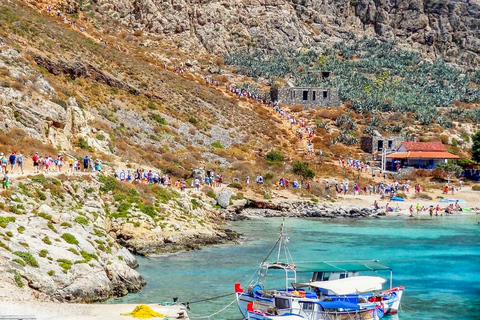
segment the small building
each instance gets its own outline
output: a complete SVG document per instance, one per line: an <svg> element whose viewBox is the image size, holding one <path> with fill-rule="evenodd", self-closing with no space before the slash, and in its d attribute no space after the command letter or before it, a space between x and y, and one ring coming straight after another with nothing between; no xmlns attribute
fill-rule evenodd
<svg viewBox="0 0 480 320"><path fill-rule="evenodd" d="M380 153L385 149L393 151L398 149L403 141L403 138L400 136L382 136L379 132L375 130L373 135L361 137L361 149L365 152L373 154Z"/></svg>
<svg viewBox="0 0 480 320"><path fill-rule="evenodd" d="M286 86L271 88L271 100L286 105L301 105L307 109L312 109L320 106L322 107L341 106L338 89L334 88L306 87L298 87L294 86L290 83Z"/></svg>
<svg viewBox="0 0 480 320"><path fill-rule="evenodd" d="M401 145L396 152L388 154L386 156L387 163L386 168L390 169L393 171L399 168L411 167L419 169L433 169L440 163L445 163L450 159L459 159L460 157L447 151L444 145L440 142L402 142Z"/></svg>

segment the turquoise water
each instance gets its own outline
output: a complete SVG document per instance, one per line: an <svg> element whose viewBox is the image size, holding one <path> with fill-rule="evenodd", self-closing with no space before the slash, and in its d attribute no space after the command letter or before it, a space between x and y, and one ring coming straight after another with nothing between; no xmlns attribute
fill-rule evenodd
<svg viewBox="0 0 480 320"><path fill-rule="evenodd" d="M394 270L394 286L402 285L406 288L398 318L402 320L419 319L480 319L480 228L478 216L451 216L419 219L391 218L364 220L342 220L328 221L320 220L290 219L286 220L286 230L290 238L289 247L295 262L321 260L378 259ZM235 300L233 295L209 301L199 302L195 301L232 293L235 281L246 285L255 273L256 269L274 244L281 219L260 219L230 223L229 227L244 234L245 238L241 244L218 246L156 258L137 257L140 264L138 271L145 276L148 284L140 293L131 294L123 298L109 301L109 303L127 302L132 303L160 303L169 301L176 296L182 301L191 301L189 314L191 318L211 315ZM234 302L228 309L209 318L211 319L242 319Z"/></svg>

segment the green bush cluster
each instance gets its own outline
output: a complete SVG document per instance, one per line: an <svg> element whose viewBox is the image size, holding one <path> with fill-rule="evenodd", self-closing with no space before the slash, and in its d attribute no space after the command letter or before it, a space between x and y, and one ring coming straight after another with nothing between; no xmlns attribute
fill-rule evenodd
<svg viewBox="0 0 480 320"><path fill-rule="evenodd" d="M269 55L260 51L248 53L235 53L225 57L225 63L236 66L237 71L256 79L261 77L269 79L271 84L278 78L294 78L297 86L337 87L342 101L350 101L350 107L359 113L368 112L376 113L389 111L412 112L421 124L436 122L445 127L452 127L451 119L480 122L480 110L461 110L454 108L448 112L448 119L439 115L438 107L452 106L454 100L468 103L480 98L480 88L472 86L472 82L478 81L477 73L464 71L448 64L440 59L430 62L422 59L418 53L399 49L394 42L385 42L372 39L358 39L353 45L344 42L336 43L333 48L325 48L323 56L313 50L287 51ZM321 71L332 71L333 77L322 78Z"/></svg>
<svg viewBox="0 0 480 320"><path fill-rule="evenodd" d="M68 233L64 233L61 237L63 240L70 244L77 245L79 244L78 240L72 235Z"/></svg>
<svg viewBox="0 0 480 320"><path fill-rule="evenodd" d="M37 261L30 253L26 252L18 251L13 252L13 254L14 254L21 258L26 264L31 266L34 267L39 267L39 265Z"/></svg>
<svg viewBox="0 0 480 320"><path fill-rule="evenodd" d="M74 221L79 224L87 226L89 225L89 220L86 218L82 216L77 216Z"/></svg>
<svg viewBox="0 0 480 320"><path fill-rule="evenodd" d="M4 228L8 225L8 223L17 221L15 217L8 217L0 216L0 225L3 229Z"/></svg>

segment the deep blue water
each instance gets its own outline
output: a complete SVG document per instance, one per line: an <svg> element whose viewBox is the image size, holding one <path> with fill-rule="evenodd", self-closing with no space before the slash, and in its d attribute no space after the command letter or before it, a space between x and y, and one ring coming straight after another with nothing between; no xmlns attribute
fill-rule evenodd
<svg viewBox="0 0 480 320"><path fill-rule="evenodd" d="M289 248L296 264L306 261L324 260L377 259L393 269L393 286L402 285L406 288L398 318L402 320L419 319L480 319L480 233L479 216L451 216L419 219L408 219L403 217L365 220L340 220L328 221L322 220L286 219L286 230L290 238ZM145 276L148 284L140 293L131 294L123 298L109 301L109 303L127 302L132 303L159 303L171 301L172 297L178 296L181 302L191 301L189 314L192 319L213 314L226 306L235 299L233 295L205 302L194 302L204 299L232 293L235 281L246 285L254 275L259 264L270 250L275 242L281 219L260 219L230 223L229 227L245 235L241 244L218 246L156 258L137 257L140 264L138 271ZM209 318L211 319L242 319L234 302L228 309Z"/></svg>

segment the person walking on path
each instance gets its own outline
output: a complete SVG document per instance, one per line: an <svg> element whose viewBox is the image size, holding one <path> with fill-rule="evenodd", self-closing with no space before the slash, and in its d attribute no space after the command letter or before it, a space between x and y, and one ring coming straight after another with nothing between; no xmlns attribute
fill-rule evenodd
<svg viewBox="0 0 480 320"><path fill-rule="evenodd" d="M14 169L16 164L16 159L17 159L16 155L14 151L12 151L9 157L9 160L8 161L10 165L10 172L14 173Z"/></svg>
<svg viewBox="0 0 480 320"><path fill-rule="evenodd" d="M10 182L10 178L8 174L8 170L7 169L4 171L3 182L3 189L8 189L9 187Z"/></svg>
<svg viewBox="0 0 480 320"><path fill-rule="evenodd" d="M23 154L19 154L19 156L17 158L17 165L19 172L20 170L22 174L24 174L23 167Z"/></svg>
<svg viewBox="0 0 480 320"><path fill-rule="evenodd" d="M34 173L39 173L39 154L37 151L32 157L33 165L34 169Z"/></svg>
<svg viewBox="0 0 480 320"><path fill-rule="evenodd" d="M87 154L83 160L83 162L84 172L86 172L88 170L89 166L90 159L89 158Z"/></svg>

